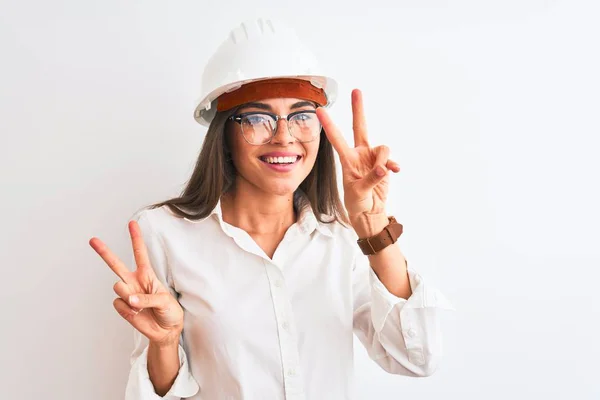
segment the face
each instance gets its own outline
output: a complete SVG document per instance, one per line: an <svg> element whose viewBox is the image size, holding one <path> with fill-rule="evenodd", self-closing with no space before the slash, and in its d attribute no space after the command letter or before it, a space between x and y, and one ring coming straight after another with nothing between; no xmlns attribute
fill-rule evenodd
<svg viewBox="0 0 600 400"><path fill-rule="evenodd" d="M227 135L233 163L238 173L236 185L249 185L263 192L278 195L284 195L293 193L312 170L318 153L320 134L314 141L301 143L291 136L288 129L288 122L284 119L280 119L277 123L277 129L270 143L259 145L254 145L247 142L242 133L242 126L234 121L228 121ZM243 106L238 110L237 114L251 112L266 112L281 115L287 115L296 111L315 110L314 104L300 99L290 98L275 98L253 102Z"/></svg>

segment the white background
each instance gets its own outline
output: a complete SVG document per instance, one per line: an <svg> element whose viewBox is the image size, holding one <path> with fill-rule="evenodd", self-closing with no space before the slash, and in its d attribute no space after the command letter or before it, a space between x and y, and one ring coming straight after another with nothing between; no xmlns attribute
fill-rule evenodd
<svg viewBox="0 0 600 400"><path fill-rule="evenodd" d="M414 267L446 294L458 310L444 318L445 357L437 373L425 379L390 376L376 366L357 344L356 369L357 399L600 399L600 308L597 294L600 264L600 161L599 5L592 1L399 1L337 2L229 1L2 1L0 15L0 161L2 221L1 238L0 399L76 399L101 400L122 398L132 343L131 327L112 309L114 275L87 244L92 236L100 237L124 259L132 257L126 225L134 210L179 193L191 172L206 130L192 119L204 63L233 26L255 16L287 17L340 81L340 99L330 112L351 141L350 90L355 87L363 89L372 144L388 144L403 171L393 176L389 209L406 227L400 246Z"/></svg>

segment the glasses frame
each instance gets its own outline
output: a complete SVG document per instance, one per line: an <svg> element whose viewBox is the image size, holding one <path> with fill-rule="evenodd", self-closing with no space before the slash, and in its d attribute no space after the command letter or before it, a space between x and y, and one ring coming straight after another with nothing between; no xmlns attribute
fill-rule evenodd
<svg viewBox="0 0 600 400"><path fill-rule="evenodd" d="M243 137L246 142L252 145L261 145L270 143L275 135L277 131L278 123L280 119L285 119L289 134L297 141L301 143L308 143L313 141L317 139L319 135L322 130L322 126L319 120L319 124L321 127L318 134L313 139L306 141L302 141L292 134L290 126L290 118L300 114L307 113L311 113L316 115L316 110L298 110L290 113L286 115L280 115L276 114L266 111L253 111L241 113L231 116L228 119L236 122L240 124L241 132ZM245 135L244 136L243 127L241 123L243 118L250 115L267 115L275 120L275 126L271 131L271 135L268 141L258 144L249 142Z"/></svg>

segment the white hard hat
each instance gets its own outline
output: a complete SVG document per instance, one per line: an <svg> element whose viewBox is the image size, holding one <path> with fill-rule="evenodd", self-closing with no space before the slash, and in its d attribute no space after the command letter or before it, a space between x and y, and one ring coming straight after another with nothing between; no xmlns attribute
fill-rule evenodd
<svg viewBox="0 0 600 400"><path fill-rule="evenodd" d="M262 18L245 22L231 31L229 35L209 60L202 75L202 93L194 114L196 121L203 125L208 126L216 113L216 101L221 94L235 90L247 83L274 78L293 78L307 80L314 86L324 90L327 100L325 107L329 107L335 101L337 93L337 82L323 73L314 54L302 43L293 30L280 21Z"/></svg>

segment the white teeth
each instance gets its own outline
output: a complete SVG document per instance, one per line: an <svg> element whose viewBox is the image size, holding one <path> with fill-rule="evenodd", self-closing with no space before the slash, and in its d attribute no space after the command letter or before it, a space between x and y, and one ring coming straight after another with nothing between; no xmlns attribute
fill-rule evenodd
<svg viewBox="0 0 600 400"><path fill-rule="evenodd" d="M292 156L290 157L263 157L264 160L269 163L274 164L287 164L296 162L298 158L298 156Z"/></svg>

